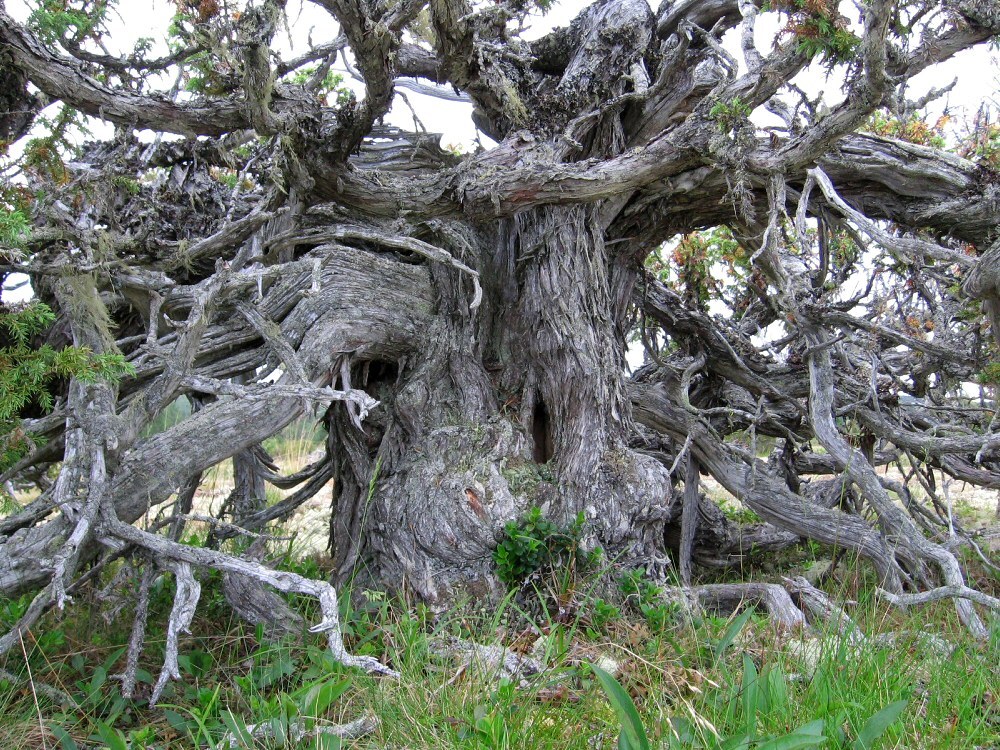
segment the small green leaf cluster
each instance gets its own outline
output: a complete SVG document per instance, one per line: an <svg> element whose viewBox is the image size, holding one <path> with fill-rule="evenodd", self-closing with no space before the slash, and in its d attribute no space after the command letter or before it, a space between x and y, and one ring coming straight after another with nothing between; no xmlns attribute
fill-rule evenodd
<svg viewBox="0 0 1000 750"><path fill-rule="evenodd" d="M210 173L213 178L230 190L235 189L240 182L240 173L235 170L220 168L211 168Z"/></svg>
<svg viewBox="0 0 1000 750"><path fill-rule="evenodd" d="M821 57L824 62L831 64L849 61L853 57L861 39L845 29L836 27L828 18L820 16L807 19L798 26L795 32L798 43L798 49L810 58Z"/></svg>
<svg viewBox="0 0 1000 750"><path fill-rule="evenodd" d="M952 294L953 298L958 299L959 307L955 315L955 318L966 323L977 324L983 320L984 314L981 300L969 299L962 296L960 292L956 290Z"/></svg>
<svg viewBox="0 0 1000 750"><path fill-rule="evenodd" d="M978 383L985 385L1000 385L1000 362L991 362L984 367L977 377Z"/></svg>
<svg viewBox="0 0 1000 750"><path fill-rule="evenodd" d="M603 630L613 623L619 621L622 615L621 608L606 601L600 598L593 598L590 603L590 613L589 617L591 629L596 633Z"/></svg>
<svg viewBox="0 0 1000 750"><path fill-rule="evenodd" d="M881 109L873 112L863 129L878 135L890 137L916 144L937 148L946 148L947 142L943 132L949 120L948 116L941 116L933 125L915 113L905 120L894 116L887 110Z"/></svg>
<svg viewBox="0 0 1000 750"><path fill-rule="evenodd" d="M464 722L457 727L457 736L459 740L470 743L474 746L500 750L514 746L510 726L518 707L517 700L520 694L517 684L506 678L501 681L490 697L489 702L476 705L473 711L472 720Z"/></svg>
<svg viewBox="0 0 1000 750"><path fill-rule="evenodd" d="M192 56L187 61L193 71L187 75L184 86L186 91L211 96L221 96L230 92L234 83L231 78L232 70L228 61L214 56L207 52L203 52Z"/></svg>
<svg viewBox="0 0 1000 750"><path fill-rule="evenodd" d="M827 236L827 247L836 269L847 269L854 266L861 255L861 248L849 233L843 230L834 230Z"/></svg>
<svg viewBox="0 0 1000 750"><path fill-rule="evenodd" d="M322 82L316 89L316 94L322 99L324 104L328 104L329 94L335 94L335 100L338 105L344 105L355 98L354 92L348 87L343 85L344 81L343 74L330 70L326 74ZM308 83L316 73L319 65L310 65L299 69L292 74L289 79L291 83L302 86Z"/></svg>
<svg viewBox="0 0 1000 750"><path fill-rule="evenodd" d="M139 194L141 191L141 185L137 179L124 175L117 175L113 177L111 181L114 186L120 188L130 195L134 196Z"/></svg>
<svg viewBox="0 0 1000 750"><path fill-rule="evenodd" d="M79 152L79 146L70 138L70 134L83 135L90 134L79 111L64 104L52 118L41 114L35 121L36 129L46 135L31 139L26 142L21 160L21 165L25 172L42 181L59 185L64 185L69 182L70 174L66 164L66 159ZM23 191L15 191L22 194L15 201L22 205L24 201ZM5 196L7 203L11 197Z"/></svg>
<svg viewBox="0 0 1000 750"><path fill-rule="evenodd" d="M202 47L201 51L186 57L186 67L182 72L182 81L186 91L207 96L221 96L230 93L238 84L238 62L231 53L234 42L235 22L230 17L220 13L219 5L213 0L206 0L200 3L177 3L177 12L172 18L167 29L167 44L172 52L178 52L190 46Z"/></svg>
<svg viewBox="0 0 1000 750"><path fill-rule="evenodd" d="M664 596L665 592L662 587L645 578L645 569L639 568L622 573L618 582L619 590L629 604L641 614L652 631L661 632L675 626L679 621L681 610L679 603L667 601Z"/></svg>
<svg viewBox="0 0 1000 750"><path fill-rule="evenodd" d="M861 40L847 28L847 19L840 16L838 3L833 0L766 0L763 6L764 10L787 14L789 19L784 31L794 36L799 51L811 58L821 57L827 66L850 61L854 56Z"/></svg>
<svg viewBox="0 0 1000 750"><path fill-rule="evenodd" d="M509 522L505 527L502 539L493 554L498 576L502 581L512 586L524 581L531 575L541 570L554 570L562 566L575 564L579 561L585 561L587 557L580 547L585 519L583 513L579 514L568 527L562 527L542 517L541 508L533 507L519 522Z"/></svg>
<svg viewBox="0 0 1000 750"><path fill-rule="evenodd" d="M983 106L977 113L970 131L962 138L958 151L959 155L995 170L1000 170L1000 123L992 121L990 108Z"/></svg>
<svg viewBox="0 0 1000 750"><path fill-rule="evenodd" d="M21 245L31 232L31 221L32 207L39 197L36 193L22 185L9 184L0 184L0 244L15 248ZM0 248L2 254L4 248Z"/></svg>
<svg viewBox="0 0 1000 750"><path fill-rule="evenodd" d="M61 185L66 183L70 177L59 149L60 144L54 136L49 135L44 137L29 140L25 146L24 153L24 164L26 171L36 176Z"/></svg>
<svg viewBox="0 0 1000 750"><path fill-rule="evenodd" d="M734 309L738 309L745 294L745 280L750 273L749 256L735 238L727 226L719 226L710 230L690 233L683 236L669 254L661 252L652 256L646 265L658 278L682 293L688 302L704 309L711 299L720 299Z"/></svg>
<svg viewBox="0 0 1000 750"><path fill-rule="evenodd" d="M741 97L735 97L727 102L721 101L716 102L709 111L709 117L716 122L720 131L725 134L731 132L741 121L746 119L752 111L751 105L742 101Z"/></svg>
<svg viewBox="0 0 1000 750"><path fill-rule="evenodd" d="M724 503L720 503L720 508L725 516L730 520L736 523L743 525L760 524L762 520L759 515L750 508L743 505L728 502ZM766 448L763 452L766 454Z"/></svg>

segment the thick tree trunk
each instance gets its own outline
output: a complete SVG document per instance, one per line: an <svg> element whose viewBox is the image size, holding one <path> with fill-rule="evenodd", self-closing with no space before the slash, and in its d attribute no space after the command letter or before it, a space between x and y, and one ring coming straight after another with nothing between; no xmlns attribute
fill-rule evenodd
<svg viewBox="0 0 1000 750"><path fill-rule="evenodd" d="M626 443L632 419L625 389L624 340L619 317L625 302L612 296L607 253L591 207L538 208L504 221L496 232L463 232L490 281L482 307L470 312L468 292L453 271L435 272L439 309L422 351L399 363L356 363L351 369L352 387L364 387L383 403L381 414L359 429L339 408L332 419L331 438L339 472L331 538L339 581L362 569L371 579L412 591L427 601L438 602L461 590L480 595L496 591L491 555L504 525L537 505L551 518L564 523L583 512L592 543L632 559L658 558L663 548L663 531L671 500L670 476L656 459L631 452Z"/></svg>
<svg viewBox="0 0 1000 750"><path fill-rule="evenodd" d="M601 204L551 205L528 198L529 208L484 228L430 222L434 243L479 270L485 296L481 308L470 311L468 292L452 271L432 271L439 307L423 348L405 361L377 365L378 372L396 377L396 383L384 382L382 426L366 426L364 436L341 415L333 419L330 439L341 470L330 535L339 581L358 570L391 587L410 589L427 601L438 602L463 589L480 596L496 590L491 556L504 525L537 505L551 518L564 523L583 513L594 544L634 559L660 559L671 497L669 474L655 459L633 453L626 443L632 420L625 385L623 319L630 288L611 289L611 263L600 222ZM520 164L551 168L560 161L620 154L626 143L618 109L596 116L590 109L645 83L640 54L652 34L652 16L645 2L595 3L572 29L565 68L554 90L539 90L557 116L545 127L570 134L553 149L534 133L510 145ZM484 88L472 91L486 131L508 131L519 121L517 92L503 78L509 71L498 65ZM467 74L471 29L451 23L458 4L440 1L431 8L453 76ZM462 189L474 193L504 177L494 171ZM572 121L573 113L589 113L581 121Z"/></svg>

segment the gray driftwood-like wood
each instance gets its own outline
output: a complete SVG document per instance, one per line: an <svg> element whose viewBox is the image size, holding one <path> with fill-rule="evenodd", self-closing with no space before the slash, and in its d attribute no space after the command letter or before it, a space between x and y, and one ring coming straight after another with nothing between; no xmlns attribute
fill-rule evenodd
<svg viewBox="0 0 1000 750"><path fill-rule="evenodd" d="M0 476L0 484L38 485L39 499L0 521L0 596L35 592L24 619L0 641L1 653L50 606L65 606L85 564L107 555L138 554L148 576L172 570L179 589L159 689L176 671L176 642L198 600L197 568L222 569L236 610L286 631L299 627L273 591L319 597L333 652L347 663L390 674L391 668L349 655L340 639L333 588L219 550L190 548L177 540L204 471L234 457L239 482L212 539L259 533L333 482L329 538L336 586L350 578L444 607L457 596L499 594L491 556L505 524L535 505L562 522L584 513L589 544L654 572L675 552L686 582L700 565L727 566L806 538L858 554L874 567L891 599L905 605L947 591L971 632L986 632L975 607L994 603L971 593L953 545L969 538L947 511L938 476L1000 488L995 392L969 399L1000 328L1000 176L988 161L864 132L876 109L906 120L927 102L908 100L910 77L1000 34L995 4L961 0L925 10L912 30L907 3L868 2L861 40L843 72L847 96L830 108L790 84L811 61L791 31L758 50L752 40L761 5L733 0L666 0L654 12L645 0L596 0L565 27L529 44L516 33L530 2L314 0L332 18L329 37L295 60L279 61L271 49L283 2L259 0L244 14L186 21L204 27L167 58L115 57L77 40L44 40L0 6L0 139L23 139L43 106L56 102L115 126L115 137L66 153L58 174L28 165L21 178L38 196L20 247L0 247L0 278L22 271L59 316L45 340L124 355L136 372L119 382L69 383L49 416L25 413L24 428L45 440ZM433 83L472 103L474 123L497 144L462 156L443 150L436 136L382 125L400 86L430 91ZM644 264L659 247L698 229L729 227L742 259L731 280L666 279ZM261 454L260 443L302 415L321 423L329 434L323 460L287 477ZM157 91L151 73L172 72L200 53L220 63L204 94ZM348 47L364 97L322 96L324 66ZM700 477L710 477L761 518L745 529L697 491ZM767 588L754 592L704 589L704 597L756 596L788 625L800 621L785 597ZM179 397L200 405L177 425L150 435L157 417ZM644 341L648 364L628 376L624 357L631 339ZM266 482L296 492L270 509L261 502ZM745 114L768 109L785 124L761 130ZM408 31L422 12L435 41L415 43ZM742 68L720 42L731 29L742 39ZM136 128L186 137L139 141ZM900 483L874 470L892 463L904 471ZM705 295L722 302L727 314L712 313ZM807 610L812 591L791 590Z"/></svg>

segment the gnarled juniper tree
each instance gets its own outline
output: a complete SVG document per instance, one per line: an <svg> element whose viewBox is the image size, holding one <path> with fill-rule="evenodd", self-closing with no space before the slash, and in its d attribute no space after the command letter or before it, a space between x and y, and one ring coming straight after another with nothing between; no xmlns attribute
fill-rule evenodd
<svg viewBox="0 0 1000 750"><path fill-rule="evenodd" d="M181 628L198 598L190 566L221 568L253 599L260 583L329 597L332 593L253 562L177 543L179 523L139 529L137 519L185 512L203 471L232 456L240 496L215 534L260 530L333 481L330 535L335 584L354 574L439 604L459 591L487 594L497 586L490 556L503 525L539 504L558 522L584 514L589 535L613 557L653 568L675 547L685 579L693 564L730 565L748 553L814 538L870 560L887 592L968 592L936 476L1000 489L994 395L969 400L969 384L991 376L1000 313L998 137L984 112L974 139L953 151L915 115L934 94L907 84L915 75L1000 34L999 6L985 0L866 3L852 25L833 1L667 0L655 10L644 0L597 0L565 27L529 43L518 36L530 4L520 0L310 0L330 15L307 53L285 61L271 51L286 19L283 0L177 3L169 54L111 56L99 45L107 4L76 0L19 22L0 7L0 133L21 176L3 189L8 232L3 273L24 272L58 316L47 338L125 357L136 373L119 382L70 383L51 413L24 421L44 442L2 477L19 481L61 461L59 477L25 508L0 520L0 594L40 591L23 624L67 595L85 562L133 552L176 572L181 583L171 628ZM469 101L476 125L497 145L462 157L441 149L435 136L382 126L400 86ZM324 458L293 478L278 476L259 444L307 411L321 415L329 434ZM741 532L696 490L710 474L765 521ZM845 83L842 101L812 101L791 81L809 65L828 65ZM69 148L66 135L82 115L114 126L114 136ZM169 430L144 438L156 415L182 395L199 406ZM764 12L780 12L788 23L773 44L754 43L755 24ZM363 81L363 97L331 91L347 58ZM301 488L275 508L263 505L263 482ZM628 376L625 350L643 340L650 363ZM968 598L958 598L959 616L977 634L984 628ZM721 41L733 29L741 43L741 65ZM903 483L875 470L892 462L904 468ZM762 130L749 117L766 109L777 124Z"/></svg>

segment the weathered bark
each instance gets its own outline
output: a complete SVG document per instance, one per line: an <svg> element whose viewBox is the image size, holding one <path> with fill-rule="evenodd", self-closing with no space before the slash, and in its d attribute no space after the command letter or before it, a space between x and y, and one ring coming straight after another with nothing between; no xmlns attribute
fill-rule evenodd
<svg viewBox="0 0 1000 750"><path fill-rule="evenodd" d="M670 480L657 461L628 450L631 421L624 386L624 321L629 289L613 278L613 265L593 206L529 208L501 221L499 228L464 229L443 222L431 227L435 241L482 272L484 305L470 310L468 295L452 274L434 273L438 308L420 361L375 363L385 381L382 423L359 432L342 414L330 422L340 470L331 533L337 581L349 577L362 557L376 578L436 602L457 585L481 594L495 589L490 556L503 525L539 504L551 517L567 521L583 512L595 542L615 552L627 549L633 557L660 556L670 496ZM562 75L558 97L584 91L589 98L621 87L613 71L631 68L638 60L617 38L599 36L599 29L617 28L629 41L648 33L648 11L643 3L602 3L582 18L576 32L595 41L577 48ZM457 50L472 42L455 18L462 4L438 3L431 9L442 34L442 49L457 83L469 74ZM496 128L507 129L519 116L496 96L509 72L501 68L470 91ZM588 153L619 153L624 145L611 116L610 128L593 132L586 147ZM480 186L464 183L465 203L475 206ZM603 56L613 49L624 56L609 68ZM354 363L344 371L353 380L363 377Z"/></svg>
<svg viewBox="0 0 1000 750"><path fill-rule="evenodd" d="M439 306L420 361L355 363L349 370L352 387L364 387L381 401L380 413L360 431L343 412L333 416L330 432L339 469L331 538L338 580L346 579L359 563L377 579L438 602L457 584L478 594L495 590L491 554L503 526L537 504L551 517L566 522L583 512L595 543L615 552L628 548L632 557L662 553L663 526L670 503L670 481L659 462L628 450L629 408L624 396L623 342L613 312L625 307L611 298L607 256L587 210L575 208L518 215L493 235L453 236L455 255L464 247L479 254L478 264L490 270L482 307L470 311L468 285L452 272L434 273Z"/></svg>

